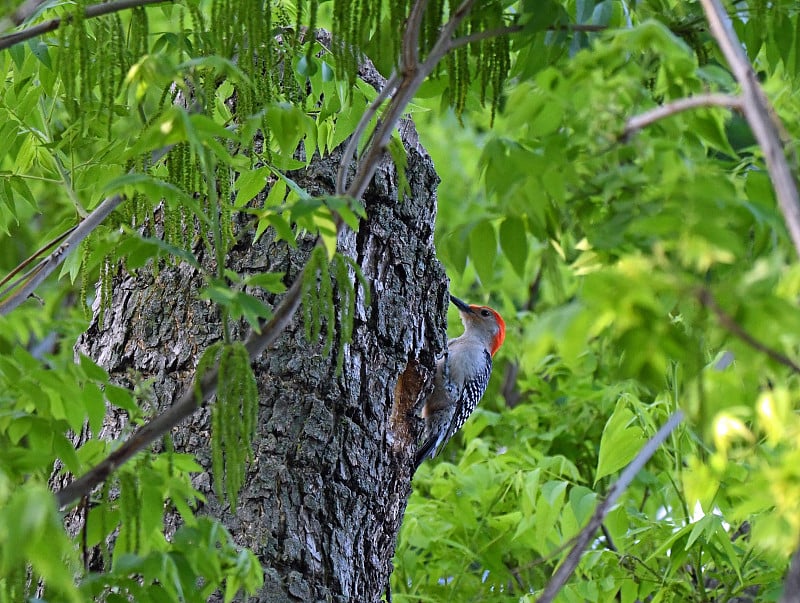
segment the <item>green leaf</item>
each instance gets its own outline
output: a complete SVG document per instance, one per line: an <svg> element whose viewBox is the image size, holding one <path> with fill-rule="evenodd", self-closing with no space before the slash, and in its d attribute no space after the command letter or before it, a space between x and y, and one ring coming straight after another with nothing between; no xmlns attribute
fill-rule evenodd
<svg viewBox="0 0 800 603"><path fill-rule="evenodd" d="M130 390L119 386L108 384L105 388L105 395L109 402L115 406L124 410L127 410L133 416L138 416L140 411L135 401L133 394Z"/></svg>
<svg viewBox="0 0 800 603"><path fill-rule="evenodd" d="M601 439L595 480L595 484L602 478L623 468L634 458L646 441L641 428L636 423L636 416L627 407L626 401L621 398L618 402L614 412L607 422Z"/></svg>
<svg viewBox="0 0 800 603"><path fill-rule="evenodd" d="M171 244L159 238L149 237L141 237L132 229L124 228L131 236L123 241L116 249L117 257L125 259L128 268L135 269L144 266L148 259L168 255L181 259L194 268L200 269L199 261L191 252Z"/></svg>
<svg viewBox="0 0 800 603"><path fill-rule="evenodd" d="M267 165L253 170L250 170L240 173L235 184L236 195L234 207L238 208L242 208L260 193L266 186L267 181L272 171Z"/></svg>
<svg viewBox="0 0 800 603"><path fill-rule="evenodd" d="M520 277L524 277L528 250L528 246L525 226L523 220L517 217L510 216L501 223L499 235L501 248L514 269Z"/></svg>
<svg viewBox="0 0 800 603"><path fill-rule="evenodd" d="M96 364L93 360L84 354L79 354L79 360L80 366L88 378L94 380L104 382L108 381L108 375L105 369Z"/></svg>
<svg viewBox="0 0 800 603"><path fill-rule="evenodd" d="M482 282L486 284L491 283L494 279L494 263L497 250L497 244L494 227L489 221L484 221L477 224L470 233L469 238L470 258Z"/></svg>
<svg viewBox="0 0 800 603"><path fill-rule="evenodd" d="M265 118L275 139L278 143L281 154L281 161L292 157L300 142L307 132L316 127L313 121L297 106L285 103L276 103L269 106L265 113Z"/></svg>
<svg viewBox="0 0 800 603"><path fill-rule="evenodd" d="M89 382L84 385L83 400L91 431L96 434L100 432L106 413L106 406L104 396L100 389L95 383Z"/></svg>
<svg viewBox="0 0 800 603"><path fill-rule="evenodd" d="M285 273L281 272L267 272L249 276L244 279L244 283L248 286L260 287L272 293L285 293L286 287L283 281Z"/></svg>

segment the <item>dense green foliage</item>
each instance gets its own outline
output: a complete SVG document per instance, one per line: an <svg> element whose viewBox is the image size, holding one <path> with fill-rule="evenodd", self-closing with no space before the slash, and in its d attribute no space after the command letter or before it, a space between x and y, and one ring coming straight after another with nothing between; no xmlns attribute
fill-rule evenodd
<svg viewBox="0 0 800 603"><path fill-rule="evenodd" d="M398 544L393 587L395 601L533 601L615 477L673 410L683 408L688 418L624 495L561 597L563 601L723 601L758 585L758 600L776 600L789 555L800 541L797 375L736 334L742 332L790 359L800 350L800 271L758 149L741 117L723 109L699 109L672 116L630 136L623 136L626 119L662 103L707 91L736 92L737 86L708 33L699 4L674 0L525 0L481 3L456 33L462 36L513 25L512 35L482 39L445 59L410 107L441 177L437 248L459 297L492 303L505 316L510 331L482 406L440 458L420 468ZM106 455L109 444L94 437L75 450L69 432L99 432L108 403L127 411L135 425L149 413L147 384L133 392L109 383L108 374L86 357L74 362L71 345L88 324L91 301L104 308L115 265L131 271L150 261L193 263L194 236L218 262L200 295L220 305L226 321L243 319L256 328L272 310L250 294L253 287L282 292L281 274L248 279L225 269L226 250L234 243L233 215L245 211L258 229L293 244L301 232L317 232L328 244L309 269L304 316L309 337L329 337L322 322L337 319L331 301L312 299L333 277L341 288L353 266L334 256L335 217L356 228L363 208L341 198L312 198L285 175L350 136L376 91L354 79L354 47L301 39L301 26L322 25L362 48L387 76L395 63L408 2L287 2L188 0L90 19L80 17L84 2L56 3L35 19L74 15L70 25L0 52L0 186L0 273L6 273L117 192L128 199L30 299L0 321L0 600L20 600L32 571L52 600L114 600L118 591L138 600L201 600L218 588L228 597L259 586L262 575L253 553L238 550L221 525L192 514L199 497L187 477L200 469L193 459L172 451L138 457L108 484L89 513L85 545L106 548L106 536L119 529L109 573L83 573L77 546L64 532L46 484L54 464L81 475ZM800 15L792 2L738 1L733 22L791 141L799 137ZM241 385L213 419L228 441L244 442L233 458L214 451L217 487L235 501L254 425L248 418L236 432L226 412L252 417L251 385L240 345L228 340L208 358L223 358L223 376ZM424 56L451 6L431 0L419 41ZM168 541L160 531L165 507L176 508L186 525ZM155 210L163 214L163 237L148 228ZM260 153L250 145L257 130L266 140ZM344 324L353 307L339 309Z"/></svg>
<svg viewBox="0 0 800 603"><path fill-rule="evenodd" d="M397 551L396 592L396 600L533 600L619 471L676 408L684 409L688 418L641 474L605 523L611 542L600 534L561 596L563 601L725 601L759 584L757 600L776 600L789 557L799 540L797 374L736 337L712 308L712 301L759 342L794 359L799 348L798 266L761 159L742 118L723 109L702 109L674 115L625 140L625 119L672 100L709 91L736 92L737 87L704 27L699 5L678 2L602 3L565 3L572 22L608 24L622 29L587 35L541 33L533 45L522 35L502 113L489 132L486 113L470 111L466 129L432 111L421 130L441 175L438 245L458 295L495 303L512 327L486 398L463 432L464 450L452 444L439 462L420 469ZM740 4L735 25L792 140L797 140L797 13L787 2L769 9L754 1Z"/></svg>

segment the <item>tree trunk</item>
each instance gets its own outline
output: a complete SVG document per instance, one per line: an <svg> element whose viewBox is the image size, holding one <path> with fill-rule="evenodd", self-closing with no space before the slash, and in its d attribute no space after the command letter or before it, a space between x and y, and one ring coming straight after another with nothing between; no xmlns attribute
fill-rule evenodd
<svg viewBox="0 0 800 603"><path fill-rule="evenodd" d="M335 358L322 356L320 342L308 342L298 314L280 340L254 364L260 401L258 433L254 447L255 462L250 465L235 513L212 493L208 409L201 410L172 433L176 451L194 453L207 472L196 476L193 484L208 497L204 512L221 519L240 544L255 550L265 570L265 583L257 601L378 601L387 583L397 534L410 490L413 454L421 425L414 417L422 395L430 388L435 359L445 346L446 276L435 255L433 237L438 177L410 122L401 127L408 158L409 197L398 199L397 172L385 159L364 197L367 213L357 233L348 231L339 237L339 251L356 260L371 287L371 304L365 307L363 290L358 289L353 341L345 350L343 374L335 376ZM105 367L116 381L132 387L135 380L151 380L154 409L167 408L190 381L202 350L223 337L219 315L215 305L197 298L204 279L197 271L185 264L118 276L102 330L95 320L76 347ZM254 244L251 233L240 233L240 241L228 256L228 267L244 275L270 270L285 271L287 284L292 282L308 257L310 241L301 242L297 250L269 240L269 232ZM312 195L332 193L340 151L329 157L314 159L309 168L290 175ZM125 422L120 414L108 419L103 437L118 438ZM207 269L213 269L213 259L199 252ZM166 532L174 531L179 518L172 516ZM242 338L246 330L239 324L235 336Z"/></svg>

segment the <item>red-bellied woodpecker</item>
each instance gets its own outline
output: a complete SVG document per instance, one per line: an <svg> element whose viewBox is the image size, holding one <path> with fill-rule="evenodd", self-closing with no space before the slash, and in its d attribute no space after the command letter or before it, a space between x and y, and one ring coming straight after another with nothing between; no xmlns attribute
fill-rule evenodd
<svg viewBox="0 0 800 603"><path fill-rule="evenodd" d="M423 443L416 455L416 467L427 458L433 458L449 439L459 430L476 407L486 390L492 370L492 358L505 339L505 323L496 311L486 306L469 305L451 295L450 299L459 310L461 319L465 329L463 335L448 342L447 368L443 359L438 362L434 382L434 390L426 402L422 412L425 423Z"/></svg>

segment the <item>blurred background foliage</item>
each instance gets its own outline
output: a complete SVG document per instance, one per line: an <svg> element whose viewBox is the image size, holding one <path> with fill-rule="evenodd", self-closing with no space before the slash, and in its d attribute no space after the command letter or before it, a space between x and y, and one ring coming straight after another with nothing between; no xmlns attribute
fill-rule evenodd
<svg viewBox="0 0 800 603"><path fill-rule="evenodd" d="M545 3L571 23L609 26L607 32L571 34L550 30L511 38L515 59L501 109L493 124L474 98L462 117L442 112L436 96L419 102L430 110L414 114L441 178L436 244L456 295L494 305L507 319L510 334L497 357L490 391L460 435L437 460L419 469L396 556L396 599L404 601L533 601L616 476L671 413L682 408L688 418L624 495L559 599L565 601L681 601L778 600L783 575L800 536L797 507L798 389L796 370L774 361L735 335L715 307L753 338L792 360L799 350L798 265L758 150L742 117L724 109L701 109L674 115L626 138L626 119L671 100L708 92L735 93L738 88L708 33L700 5L693 2L583 2ZM787 151L796 169L798 10L789 3L738 2L732 14L734 25L786 130ZM450 324L453 337L462 329L453 309Z"/></svg>

